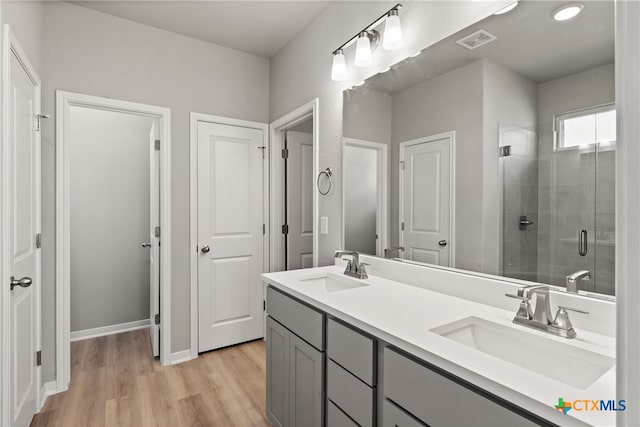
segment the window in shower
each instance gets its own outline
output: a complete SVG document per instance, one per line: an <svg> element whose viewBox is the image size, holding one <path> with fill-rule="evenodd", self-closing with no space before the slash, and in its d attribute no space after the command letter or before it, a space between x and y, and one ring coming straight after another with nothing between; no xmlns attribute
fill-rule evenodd
<svg viewBox="0 0 640 427"><path fill-rule="evenodd" d="M595 144L605 145L615 143L616 137L616 112L614 104L609 104L558 115L555 117L554 126L554 131L556 138L556 151L574 148L580 148Z"/></svg>

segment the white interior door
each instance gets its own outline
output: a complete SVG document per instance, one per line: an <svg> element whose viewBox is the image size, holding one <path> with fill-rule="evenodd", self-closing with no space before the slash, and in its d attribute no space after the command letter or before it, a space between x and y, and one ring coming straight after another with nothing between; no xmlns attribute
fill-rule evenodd
<svg viewBox="0 0 640 427"><path fill-rule="evenodd" d="M400 158L404 166L401 172L400 222L401 220L400 243L405 249L402 258L450 267L450 223L451 179L450 175L451 137L444 137L413 144L401 145Z"/></svg>
<svg viewBox="0 0 640 427"><path fill-rule="evenodd" d="M10 190L9 213L9 272L12 280L10 296L10 408L12 425L21 426L28 426L37 410L38 370L36 366L36 354L38 343L38 298L40 286L39 279L39 253L36 243L36 237L39 227L40 204L39 197L40 175L40 151L38 134L36 130L37 116L39 112L39 84L33 80L12 51L9 55L10 60L8 124L9 140L9 186Z"/></svg>
<svg viewBox="0 0 640 427"><path fill-rule="evenodd" d="M264 242L264 187L263 176L264 160L262 151L263 131L258 129L204 122L198 122L198 238L199 246L198 271L199 351L206 351L263 337L263 290L259 275L263 272Z"/></svg>
<svg viewBox="0 0 640 427"><path fill-rule="evenodd" d="M313 267L313 200L314 188L313 165L313 139L312 134L295 131L287 131L286 143L289 154L287 161L287 222L289 229L287 236L287 270Z"/></svg>
<svg viewBox="0 0 640 427"><path fill-rule="evenodd" d="M150 166L150 213L149 242L144 244L149 244L150 254L150 331L152 345L153 357L159 357L160 353L160 240L160 233L155 230L159 230L160 218L160 168L159 133L157 120L153 120L149 138Z"/></svg>

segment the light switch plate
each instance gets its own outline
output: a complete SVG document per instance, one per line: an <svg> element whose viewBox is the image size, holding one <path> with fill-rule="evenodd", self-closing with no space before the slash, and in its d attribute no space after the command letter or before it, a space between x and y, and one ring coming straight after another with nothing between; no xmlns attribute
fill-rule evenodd
<svg viewBox="0 0 640 427"><path fill-rule="evenodd" d="M328 217L324 216L322 217L321 218L321 226L320 233L323 235L327 235L328 233Z"/></svg>

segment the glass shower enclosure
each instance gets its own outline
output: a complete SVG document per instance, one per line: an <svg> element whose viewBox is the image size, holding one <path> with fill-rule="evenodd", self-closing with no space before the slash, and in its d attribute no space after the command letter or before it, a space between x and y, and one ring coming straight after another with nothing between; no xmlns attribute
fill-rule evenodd
<svg viewBox="0 0 640 427"><path fill-rule="evenodd" d="M615 291L615 109L610 104L557 116L554 122L540 125L535 128L521 128L514 126L499 125L500 183L502 188L501 243L501 272L503 276L561 286L565 286L566 276L577 271L586 270L592 274L590 280L581 282L581 290L613 295Z"/></svg>

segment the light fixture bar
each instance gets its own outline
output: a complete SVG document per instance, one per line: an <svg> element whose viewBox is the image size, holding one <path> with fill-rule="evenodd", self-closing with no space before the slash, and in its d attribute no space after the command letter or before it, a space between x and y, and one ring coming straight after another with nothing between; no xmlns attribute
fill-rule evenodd
<svg viewBox="0 0 640 427"><path fill-rule="evenodd" d="M344 50L357 40L362 32L367 32L374 28L380 24L386 19L390 12L394 10L398 10L404 6L400 3L398 3L388 10L378 18L372 22L366 27L359 31L346 42L337 48L332 52L334 54L340 50Z"/></svg>

